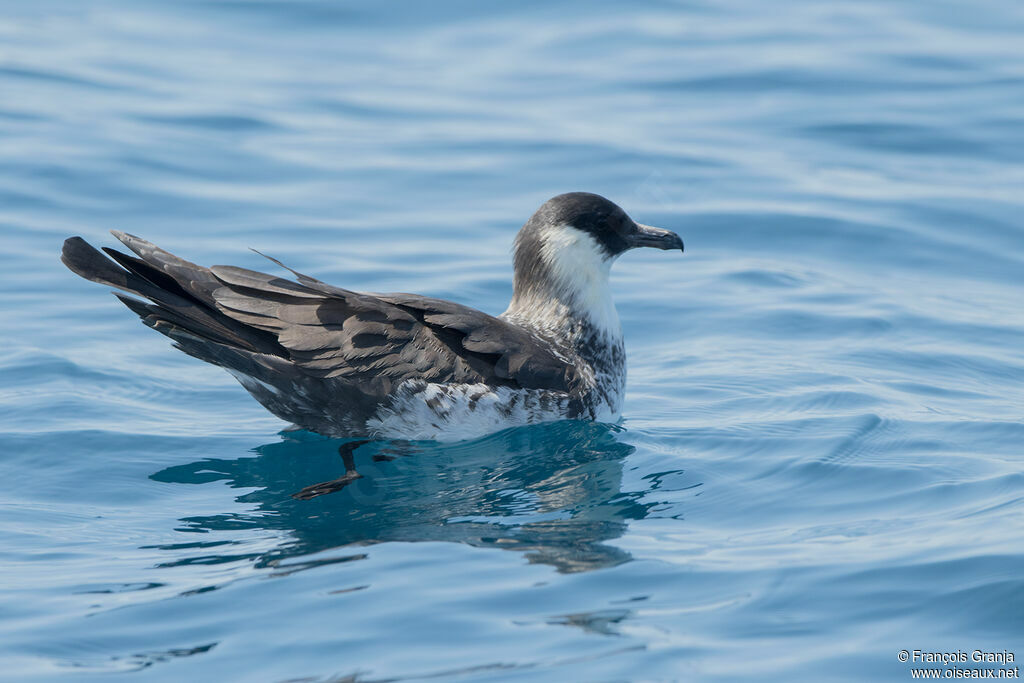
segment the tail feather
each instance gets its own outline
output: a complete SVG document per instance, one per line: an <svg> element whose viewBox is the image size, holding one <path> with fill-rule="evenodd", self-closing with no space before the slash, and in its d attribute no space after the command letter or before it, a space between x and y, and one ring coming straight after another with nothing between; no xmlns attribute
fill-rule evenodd
<svg viewBox="0 0 1024 683"><path fill-rule="evenodd" d="M212 293L223 285L209 269L183 259L141 238L121 231L112 230L111 233L150 267L167 275L186 291L212 304Z"/></svg>
<svg viewBox="0 0 1024 683"><path fill-rule="evenodd" d="M187 289L172 275L141 258L136 258L111 249L105 249L110 259L78 236L65 240L61 260L74 272L83 278L122 290L149 300L149 304L118 294L119 299L142 319L144 323L165 334L171 329L180 330L200 339L259 353L284 354L284 349L272 335L239 322L225 315L216 308L211 297L207 300ZM215 279L209 272L195 265L190 281ZM183 277L186 273L179 269L178 274Z"/></svg>
<svg viewBox="0 0 1024 683"><path fill-rule="evenodd" d="M162 290L176 294L183 298L189 298L193 296L188 292L172 277L148 264L143 260L108 247L103 247L102 251L115 261L122 267L144 279Z"/></svg>
<svg viewBox="0 0 1024 683"><path fill-rule="evenodd" d="M122 291L114 294L148 326L170 338L178 349L200 360L225 368L265 407L280 418L326 434L345 434L365 429L366 420L374 414L380 399L338 376L326 382L322 374L310 373L278 340L280 325L268 325L272 317L252 315L246 317L224 305L224 301L235 301L229 295L255 288L255 293L270 296L267 306L282 306L284 299L301 301L301 314L311 314L306 308L318 308L323 297L311 286L238 269L223 268L223 279L220 274L184 260L132 235L114 233L136 256L111 249L97 250L80 237L71 237L64 242L61 258L67 267L81 277Z"/></svg>
<svg viewBox="0 0 1024 683"><path fill-rule="evenodd" d="M291 369L283 359L271 354L264 354L237 346L223 340L218 340L206 335L197 333L191 321L180 317L156 304L152 304L119 294L114 295L138 316L143 323L170 338L176 348L198 359L227 369L231 372L254 378L268 385L280 380Z"/></svg>
<svg viewBox="0 0 1024 683"><path fill-rule="evenodd" d="M78 275L86 279L126 291L147 296L143 291L152 287L136 275L120 268L104 256L81 237L75 236L65 240L62 251L61 260L68 268Z"/></svg>

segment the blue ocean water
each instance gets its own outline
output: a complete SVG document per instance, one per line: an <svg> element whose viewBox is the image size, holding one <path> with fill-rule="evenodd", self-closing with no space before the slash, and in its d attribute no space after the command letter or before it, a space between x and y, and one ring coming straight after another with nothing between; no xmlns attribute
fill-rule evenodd
<svg viewBox="0 0 1024 683"><path fill-rule="evenodd" d="M1009 650L1024 659L1024 8L1015 2L652 1L635 3L341 3L328 0L6 1L0 3L0 676L12 679L342 681L419 680L908 680L899 650ZM73 276L57 260L62 239L73 234L110 246L109 228L132 231L194 261L268 268L251 246L321 279L359 290L420 292L500 313L511 294L510 244L516 230L545 198L571 189L604 193L641 221L679 231L687 254L636 253L620 258L613 277L631 365L625 417L620 427L568 422L507 431L465 444L367 444L354 454L364 479L337 493L299 502L289 494L342 474L337 441L287 433L225 373L178 353L99 287Z"/></svg>

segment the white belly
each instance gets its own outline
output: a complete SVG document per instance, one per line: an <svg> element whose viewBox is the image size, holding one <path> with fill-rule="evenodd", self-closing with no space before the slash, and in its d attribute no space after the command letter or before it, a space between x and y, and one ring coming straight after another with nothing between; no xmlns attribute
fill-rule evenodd
<svg viewBox="0 0 1024 683"><path fill-rule="evenodd" d="M401 385L388 407L382 407L366 424L369 433L377 437L414 440L456 441L477 438L507 428L563 419L568 416L568 399L565 393L532 389L528 390L505 387L493 387L483 384L446 385L411 381Z"/></svg>

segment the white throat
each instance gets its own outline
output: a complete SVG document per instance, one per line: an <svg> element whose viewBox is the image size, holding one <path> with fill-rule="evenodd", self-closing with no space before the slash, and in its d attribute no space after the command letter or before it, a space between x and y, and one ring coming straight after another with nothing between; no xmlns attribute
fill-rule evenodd
<svg viewBox="0 0 1024 683"><path fill-rule="evenodd" d="M556 320L576 319L588 321L596 331L612 340L621 339L621 325L611 294L609 280L611 266L614 261L589 234L570 226L546 227L535 236L539 243L538 255L550 280L546 291L535 289L529 291L524 300L517 294L504 316L528 319L535 324L553 327Z"/></svg>

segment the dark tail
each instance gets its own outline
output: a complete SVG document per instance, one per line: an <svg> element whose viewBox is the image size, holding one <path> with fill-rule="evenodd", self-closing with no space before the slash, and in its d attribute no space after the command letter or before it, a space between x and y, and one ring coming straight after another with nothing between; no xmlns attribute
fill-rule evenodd
<svg viewBox="0 0 1024 683"><path fill-rule="evenodd" d="M226 365L224 355L227 349L216 351L205 347L212 344L225 346L232 350L284 356L284 350L271 334L236 321L218 310L212 293L222 286L210 270L176 257L135 236L114 232L117 237L142 258L136 257L104 247L105 255L79 237L71 237L64 242L61 259L68 268L83 278L113 287L148 300L149 303L118 294L118 299L139 316L144 323L171 338L186 352L218 365Z"/></svg>
<svg viewBox="0 0 1024 683"><path fill-rule="evenodd" d="M273 324L262 330L260 324L274 319L250 312L242 320L228 315L217 303L217 298L237 298L256 286L259 294L280 290L285 295L319 301L317 293L299 284L239 269L221 268L227 280L219 279L213 270L188 262L130 234L113 232L135 255L104 248L102 253L77 236L65 240L61 260L75 273L86 279L119 289L131 296L116 293L119 300L141 318L142 322L172 339L176 347L190 355L229 370L256 399L278 417L326 434L337 433L365 424L368 399L341 377L328 381L308 373L294 363L289 351L279 343ZM340 408L337 403L347 395L350 404ZM352 418L357 408L363 412Z"/></svg>

